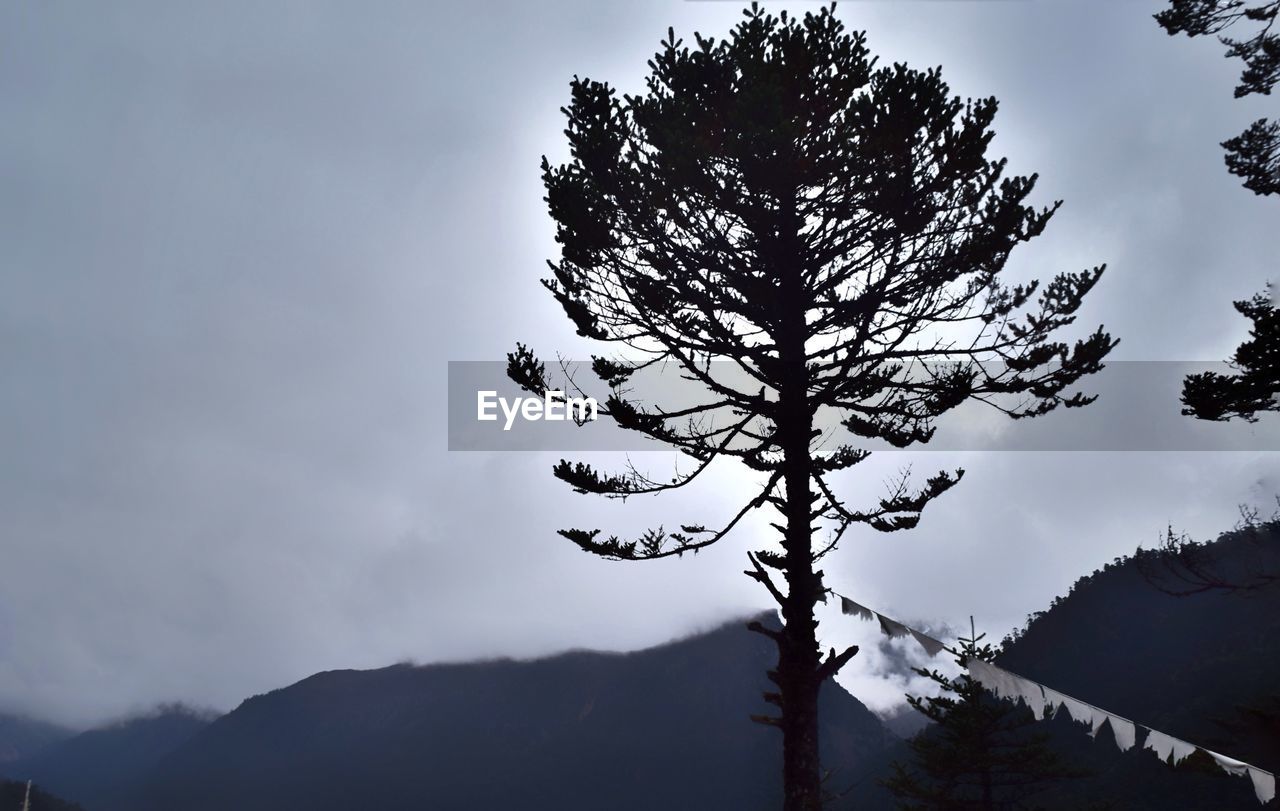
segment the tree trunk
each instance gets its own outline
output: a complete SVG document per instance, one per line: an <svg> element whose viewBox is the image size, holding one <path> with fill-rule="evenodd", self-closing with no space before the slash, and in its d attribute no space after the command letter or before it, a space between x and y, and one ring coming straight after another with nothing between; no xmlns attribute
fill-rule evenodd
<svg viewBox="0 0 1280 811"><path fill-rule="evenodd" d="M784 625L778 645L779 655L776 681L779 686L784 756L785 811L819 811L822 807L819 744L818 696L821 685L821 662L816 636L815 604L821 591L821 577L814 572L810 538L808 465L806 452L803 465L798 459L786 476L787 525L785 538L788 590L782 611Z"/></svg>
<svg viewBox="0 0 1280 811"><path fill-rule="evenodd" d="M820 811L822 806L819 746L818 696L820 687L818 668L819 662L812 608L811 604L807 611L798 606L790 606L784 610L785 624L782 641L779 647L778 683L781 699L781 725L783 740L784 811Z"/></svg>
<svg viewBox="0 0 1280 811"><path fill-rule="evenodd" d="M812 422L808 400L808 375L805 343L807 307L798 271L781 273L780 302L786 326L778 338L782 383L779 390L779 433L783 454L785 497L784 507L785 529L783 540L787 589L781 609L784 626L778 641L779 657L775 680L779 687L784 756L784 811L822 811L819 739L818 698L822 678L814 609L823 592L820 573L815 573L811 536L813 498L810 487L812 461L810 447Z"/></svg>

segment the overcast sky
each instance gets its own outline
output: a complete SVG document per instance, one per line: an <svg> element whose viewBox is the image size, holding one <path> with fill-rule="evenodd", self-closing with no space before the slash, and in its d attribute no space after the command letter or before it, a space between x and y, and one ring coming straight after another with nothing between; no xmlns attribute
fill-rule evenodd
<svg viewBox="0 0 1280 811"><path fill-rule="evenodd" d="M727 469L697 492L617 505L577 496L550 478L551 454L448 453L445 435L446 362L499 359L518 340L573 357L589 352L536 281L556 249L541 197L539 157L564 158L560 112L575 72L635 92L665 29L725 35L742 13L736 2L540 3L4 4L0 8L0 708L75 724L97 722L173 699L229 710L243 699L325 669L651 645L770 605L766 595L742 574L745 550L770 534L761 521L695 558L629 565L590 558L554 534L568 524L630 531L661 522L714 522L733 507L747 474ZM1280 253L1277 201L1254 197L1225 172L1217 144L1266 112L1266 99L1232 100L1238 69L1214 42L1168 38L1151 19L1159 1L907 2L847 2L838 12L884 60L942 67L957 94L1001 99L994 149L1019 173L1040 172L1039 202L1067 201L1047 233L1015 259L1040 274L1110 264L1081 317L1086 327L1102 322L1123 342L1115 355L1128 360L1220 360L1245 333L1229 302L1260 290ZM840 483L848 492L879 496L884 476L903 465L966 467L969 475L908 534L852 534L825 567L829 585L899 619L959 626L971 614L997 638L1096 567L1155 539L1167 523L1205 538L1231 526L1238 502L1268 503L1280 487L1271 453L889 453ZM900 701L902 684L876 675L887 661L858 621L823 613L825 640L869 642L841 680L874 709Z"/></svg>

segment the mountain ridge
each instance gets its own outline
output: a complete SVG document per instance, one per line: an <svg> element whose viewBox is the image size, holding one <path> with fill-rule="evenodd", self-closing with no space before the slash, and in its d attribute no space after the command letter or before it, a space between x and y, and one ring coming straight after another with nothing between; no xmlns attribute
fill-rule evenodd
<svg viewBox="0 0 1280 811"><path fill-rule="evenodd" d="M764 675L777 658L771 641L745 629L750 618L778 628L777 615L768 613L723 624L706 632L630 652L572 650L537 659L494 658L468 663L396 664L371 670L337 669L313 674L290 685L250 697L174 745L147 768L133 770L127 787L70 785L65 776L43 784L94 811L146 811L305 808L316 811L349 807L354 799L380 809L468 809L518 807L531 811L609 808L624 811L669 807L772 809L781 803L780 735L749 720L749 714L768 711L760 694L771 686ZM897 739L866 707L833 682L823 690L824 751L842 770L869 759Z"/></svg>

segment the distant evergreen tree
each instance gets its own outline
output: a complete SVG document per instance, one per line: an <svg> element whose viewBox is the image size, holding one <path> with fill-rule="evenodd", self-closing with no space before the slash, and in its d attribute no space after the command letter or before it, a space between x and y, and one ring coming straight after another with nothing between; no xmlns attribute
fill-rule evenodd
<svg viewBox="0 0 1280 811"><path fill-rule="evenodd" d="M1088 773L1067 765L1049 745L1049 734L1033 727L1038 723L1026 707L993 697L967 673L953 679L935 670L916 667L915 672L942 687L937 697L908 696L908 703L934 723L908 742L914 756L914 764L893 763L893 774L883 782L905 811L999 811L1037 808L1033 801L1057 781L1084 776ZM956 660L963 668L970 659L993 662L997 651L989 644L978 645L985 634L960 639Z"/></svg>

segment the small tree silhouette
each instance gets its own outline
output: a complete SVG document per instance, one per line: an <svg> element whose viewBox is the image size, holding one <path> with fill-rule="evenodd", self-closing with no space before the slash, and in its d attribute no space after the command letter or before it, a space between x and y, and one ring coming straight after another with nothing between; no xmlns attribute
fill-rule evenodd
<svg viewBox="0 0 1280 811"><path fill-rule="evenodd" d="M763 479L723 525L652 529L631 540L586 529L563 529L560 534L592 554L619 560L649 560L698 551L722 539L752 510L769 505L779 513L780 547L749 553L749 576L761 583L781 608L782 630L750 626L777 644L776 691L764 694L778 714L752 717L783 731L785 809L807 811L821 807L817 701L820 689L858 650L820 652L813 607L828 593L817 565L855 523L887 533L914 527L927 504L955 485L964 471L938 473L914 491L905 474L874 507L859 510L836 496L831 477L867 459L868 451L853 444L826 447L814 425L820 410L835 411L854 440L881 440L900 448L930 441L938 417L973 398L1015 417L1030 417L1093 399L1066 389L1100 366L1115 342L1100 329L1072 346L1049 339L1073 317L1104 268L1059 275L1041 289L1037 282L1005 286L999 278L1012 248L1039 235L1055 210L1026 206L1035 177L1004 177L1005 161L986 158L997 101L953 98L939 71L877 66L861 33L848 33L831 8L797 18L767 15L754 4L726 41L701 37L689 48L671 32L651 62L646 94L620 97L603 82L574 78L567 114L571 160L560 167L543 160L543 177L562 255L544 282L583 336L617 346L620 355L593 358L593 372L612 389L599 413L693 458L692 472L659 480L632 469L614 475L562 460L553 473L579 492L621 498L684 488L721 457L739 460ZM666 410L634 391L637 372L662 364L705 388L705 403ZM537 395L552 389L545 365L523 344L508 357L510 378ZM711 363L722 360L746 383L727 382ZM832 534L815 546L813 533L824 526Z"/></svg>
<svg viewBox="0 0 1280 811"><path fill-rule="evenodd" d="M1236 309L1252 322L1249 339L1238 347L1230 363L1234 370L1232 374L1205 372L1187 376L1184 380L1181 400L1184 405L1183 413L1204 420L1221 421L1239 419L1255 423L1258 414L1280 410L1280 314L1273 301L1273 289L1269 287L1268 292L1244 301L1235 302Z"/></svg>
<svg viewBox="0 0 1280 811"><path fill-rule="evenodd" d="M1087 776L1088 772L1068 766L1049 745L1049 735L1037 729L1030 709L986 695L985 688L967 674L951 678L934 669L914 668L915 672L937 684L942 690L936 697L908 696L908 703L934 723L910 740L908 745L914 756L914 764L892 763L893 774L882 782L899 800L899 807L911 811L992 811L1030 807L1026 802L1061 780ZM970 638L960 638L955 660L964 668L972 658L992 663L997 653L989 644L979 644L984 637L971 632Z"/></svg>

